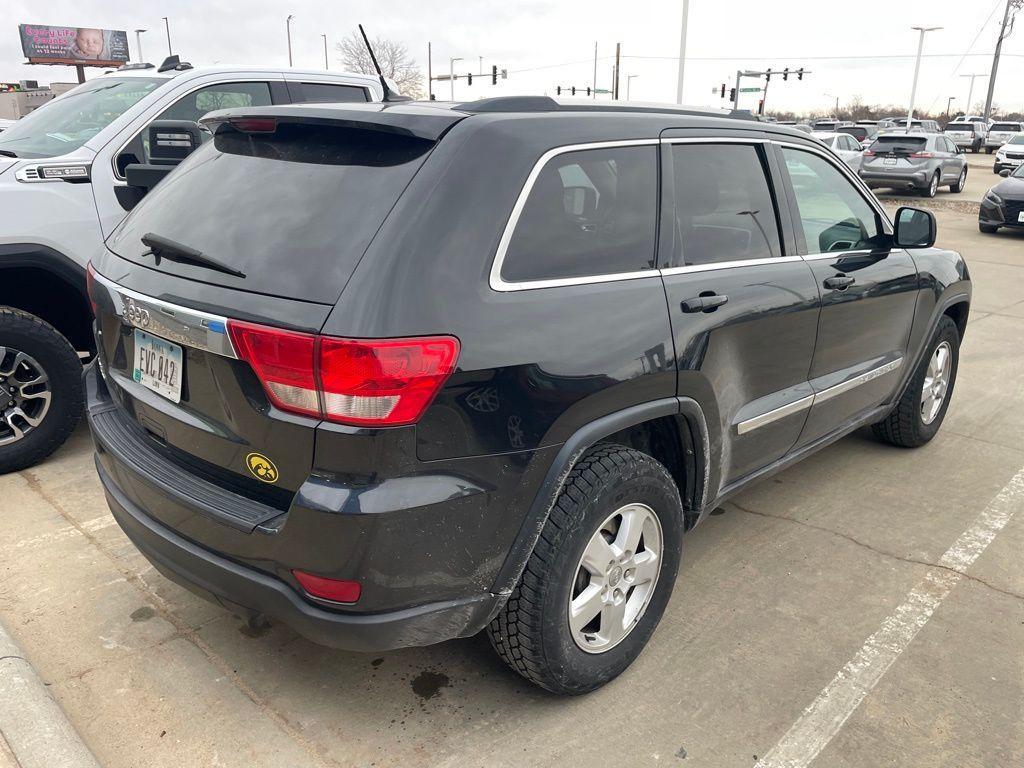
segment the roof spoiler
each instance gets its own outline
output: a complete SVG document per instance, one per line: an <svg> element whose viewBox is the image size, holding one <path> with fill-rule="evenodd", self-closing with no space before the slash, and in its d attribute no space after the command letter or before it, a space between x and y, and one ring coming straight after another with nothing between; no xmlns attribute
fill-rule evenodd
<svg viewBox="0 0 1024 768"><path fill-rule="evenodd" d="M411 101L410 98L401 94L394 93L390 88L378 62L369 40L362 25L360 23L358 27L380 81L383 91L382 102L398 102Z"/></svg>

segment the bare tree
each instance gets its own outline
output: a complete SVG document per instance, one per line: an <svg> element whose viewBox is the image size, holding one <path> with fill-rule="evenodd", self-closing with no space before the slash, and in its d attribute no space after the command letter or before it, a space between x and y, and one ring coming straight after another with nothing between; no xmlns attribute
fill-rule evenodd
<svg viewBox="0 0 1024 768"><path fill-rule="evenodd" d="M423 98L423 73L403 43L381 37L377 37L371 41L375 55L384 75L395 83L402 94L415 98ZM335 46L345 69L358 73L377 74L361 35L357 31L352 33Z"/></svg>

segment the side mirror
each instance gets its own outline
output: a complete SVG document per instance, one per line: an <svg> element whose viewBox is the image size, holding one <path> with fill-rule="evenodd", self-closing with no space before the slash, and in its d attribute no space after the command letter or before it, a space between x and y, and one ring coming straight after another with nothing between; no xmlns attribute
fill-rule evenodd
<svg viewBox="0 0 1024 768"><path fill-rule="evenodd" d="M150 163L129 163L124 168L125 180L129 187L134 187L144 194L150 190L196 149L202 144L201 127L195 121L171 120L155 120L148 128L149 150Z"/></svg>
<svg viewBox="0 0 1024 768"><path fill-rule="evenodd" d="M935 215L925 210L907 207L900 207L896 214L894 233L894 244L901 248L929 248L935 244L937 229Z"/></svg>
<svg viewBox="0 0 1024 768"><path fill-rule="evenodd" d="M1007 168L1000 171L999 175L1002 177L1006 178L1010 177L1013 172L1013 170Z"/></svg>

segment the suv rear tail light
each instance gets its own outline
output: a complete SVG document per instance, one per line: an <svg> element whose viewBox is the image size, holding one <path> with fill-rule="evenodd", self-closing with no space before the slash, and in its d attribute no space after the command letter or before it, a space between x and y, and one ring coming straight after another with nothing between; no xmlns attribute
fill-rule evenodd
<svg viewBox="0 0 1024 768"><path fill-rule="evenodd" d="M228 330L238 355L251 365L273 404L281 410L315 416L339 423L363 426L394 426L416 423L455 368L460 349L458 340L450 336L370 340L353 340L299 333L229 319Z"/></svg>
<svg viewBox="0 0 1024 768"><path fill-rule="evenodd" d="M876 154L873 150L869 149L865 149L863 153L864 158L865 157L874 157Z"/></svg>
<svg viewBox="0 0 1024 768"><path fill-rule="evenodd" d="M931 152L915 152L910 155L911 158L922 159L931 158L935 155Z"/></svg>

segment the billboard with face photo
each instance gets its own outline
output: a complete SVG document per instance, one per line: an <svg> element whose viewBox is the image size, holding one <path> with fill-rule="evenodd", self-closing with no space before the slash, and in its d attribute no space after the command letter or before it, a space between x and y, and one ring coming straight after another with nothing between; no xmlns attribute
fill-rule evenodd
<svg viewBox="0 0 1024 768"><path fill-rule="evenodd" d="M128 40L126 31L27 24L20 24L19 29L24 54L32 64L58 64L108 67L121 65L129 60Z"/></svg>

